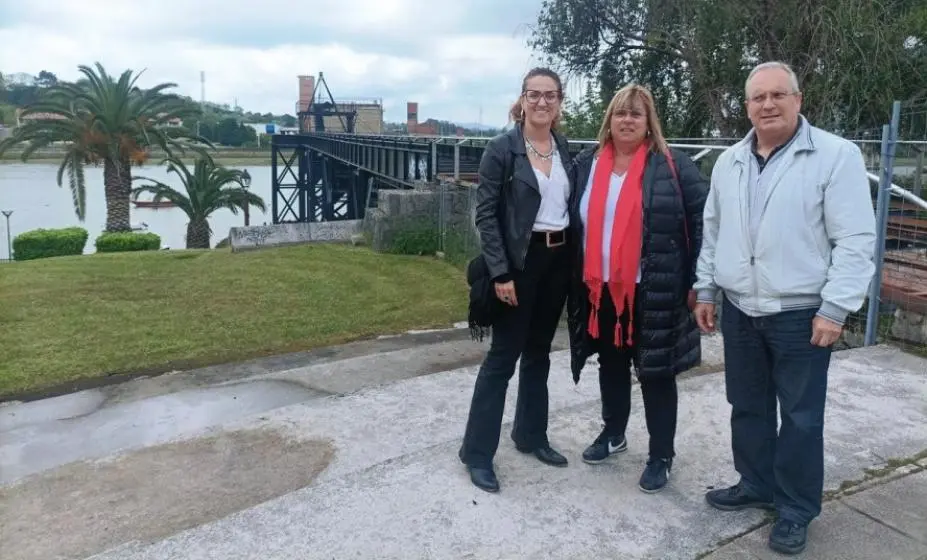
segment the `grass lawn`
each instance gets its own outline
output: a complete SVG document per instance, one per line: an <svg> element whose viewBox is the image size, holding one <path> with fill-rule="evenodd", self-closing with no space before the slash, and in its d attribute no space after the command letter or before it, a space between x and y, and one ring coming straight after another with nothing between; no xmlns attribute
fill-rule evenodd
<svg viewBox="0 0 927 560"><path fill-rule="evenodd" d="M378 254L368 249L339 244L279 248L233 254L224 250L142 252L55 258L0 265L0 397L113 373L194 367L310 348L414 328L441 327L466 318L467 288L463 271L431 258Z"/></svg>

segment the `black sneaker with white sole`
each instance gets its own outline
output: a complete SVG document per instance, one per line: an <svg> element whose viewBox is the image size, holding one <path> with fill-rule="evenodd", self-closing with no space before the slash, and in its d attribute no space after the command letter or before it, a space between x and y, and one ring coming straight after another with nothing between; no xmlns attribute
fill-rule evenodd
<svg viewBox="0 0 927 560"><path fill-rule="evenodd" d="M591 464L597 464L604 461L613 454L621 453L627 450L627 442L625 436L609 436L603 431L595 440L591 445L584 450L582 457L584 462Z"/></svg>

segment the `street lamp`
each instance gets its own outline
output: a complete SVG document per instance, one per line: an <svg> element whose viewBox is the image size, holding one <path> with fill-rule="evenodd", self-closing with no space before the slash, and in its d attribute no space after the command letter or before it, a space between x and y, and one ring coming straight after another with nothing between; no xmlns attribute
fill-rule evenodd
<svg viewBox="0 0 927 560"><path fill-rule="evenodd" d="M245 190L249 189L251 182L251 177L246 168L241 176L241 182L242 186ZM249 222L250 222L249 215L250 203L246 201L244 212L244 224L246 227L250 225Z"/></svg>
<svg viewBox="0 0 927 560"><path fill-rule="evenodd" d="M12 243L10 231L10 217L13 212L12 210L3 210L2 213L6 219L6 226L8 245L8 258L11 262L13 260L12 253Z"/></svg>

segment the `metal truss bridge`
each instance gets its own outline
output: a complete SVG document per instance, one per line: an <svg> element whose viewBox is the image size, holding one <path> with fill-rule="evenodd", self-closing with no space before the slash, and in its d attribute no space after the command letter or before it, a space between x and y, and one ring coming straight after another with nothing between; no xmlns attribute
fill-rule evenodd
<svg viewBox="0 0 927 560"><path fill-rule="evenodd" d="M411 189L418 183L436 181L439 175L458 178L476 173L484 149L490 138L484 137L397 136L323 132L311 132L297 135L274 135L272 139L272 218L274 224L362 219L379 189ZM669 145L688 152L695 161L712 152L725 149L727 142L710 139L680 139ZM916 207L926 208L924 200L893 184L891 194ZM594 141L583 140L569 142L569 151L574 155ZM880 177L870 172L869 178L876 183Z"/></svg>
<svg viewBox="0 0 927 560"><path fill-rule="evenodd" d="M484 149L490 137L470 137L399 136L341 133L314 132L297 135L274 135L272 141L272 223L312 222L361 219L378 189L412 189L416 183L436 181L438 174L458 178L476 173ZM696 159L714 150L726 147L695 144L673 144L674 147L697 151ZM572 141L568 147L574 156L592 141Z"/></svg>

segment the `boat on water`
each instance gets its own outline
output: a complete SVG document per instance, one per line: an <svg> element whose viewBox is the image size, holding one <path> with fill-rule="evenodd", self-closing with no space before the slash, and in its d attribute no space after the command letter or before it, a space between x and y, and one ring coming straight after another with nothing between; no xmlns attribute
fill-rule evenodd
<svg viewBox="0 0 927 560"><path fill-rule="evenodd" d="M171 208L177 206L172 202L167 200L157 201L157 202L148 200L150 201L132 201L136 208L151 208L155 209L162 208Z"/></svg>

